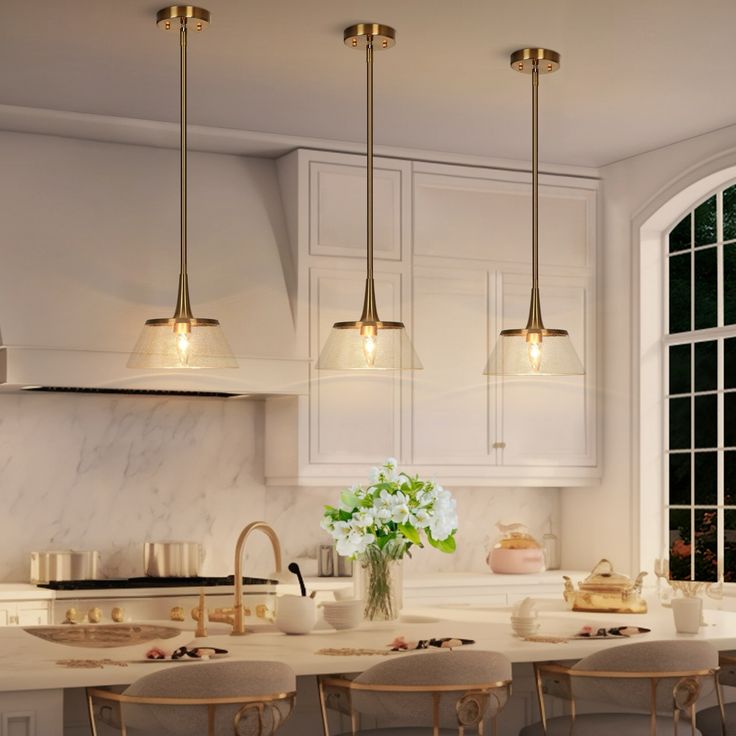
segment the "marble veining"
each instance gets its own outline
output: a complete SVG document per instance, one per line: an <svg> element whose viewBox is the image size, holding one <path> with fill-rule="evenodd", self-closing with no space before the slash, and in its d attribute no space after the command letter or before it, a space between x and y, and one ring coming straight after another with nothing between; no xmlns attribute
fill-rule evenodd
<svg viewBox="0 0 736 736"><path fill-rule="evenodd" d="M281 538L286 558L314 556L317 544L328 541L319 527L322 506L337 499L336 488L266 488L263 477L263 407L262 402L178 397L10 394L0 396L0 493L3 500L3 520L0 538L0 581L26 581L29 575L29 554L33 549L100 549L103 571L108 578L141 575L143 542L175 539L201 541L206 551L202 574L219 575L232 573L234 544L240 529L252 520L264 519L273 525ZM556 529L559 521L559 490L534 488L454 488L459 514L458 552L448 556L431 549L416 550L405 572L483 571L486 539L495 537L495 521L525 521L540 536L549 517ZM271 571L271 553L266 539L254 538L246 553L246 573L263 576Z"/></svg>

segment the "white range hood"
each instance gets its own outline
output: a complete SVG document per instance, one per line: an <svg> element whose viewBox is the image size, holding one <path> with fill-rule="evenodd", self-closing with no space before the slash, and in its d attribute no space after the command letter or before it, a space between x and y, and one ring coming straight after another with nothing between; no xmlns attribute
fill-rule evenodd
<svg viewBox="0 0 736 736"><path fill-rule="evenodd" d="M296 359L237 357L239 368L214 370L195 369L179 370L139 370L126 368L127 354L97 351L0 346L0 391L16 391L34 389L67 390L126 393L177 393L220 396L275 396L307 394L309 361Z"/></svg>

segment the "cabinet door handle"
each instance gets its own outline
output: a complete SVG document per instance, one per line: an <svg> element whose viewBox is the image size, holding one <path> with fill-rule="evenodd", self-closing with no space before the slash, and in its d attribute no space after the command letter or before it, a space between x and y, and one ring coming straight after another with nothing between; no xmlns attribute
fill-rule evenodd
<svg viewBox="0 0 736 736"><path fill-rule="evenodd" d="M499 442L497 441L492 444L493 449L503 449L506 447L506 443L501 441Z"/></svg>

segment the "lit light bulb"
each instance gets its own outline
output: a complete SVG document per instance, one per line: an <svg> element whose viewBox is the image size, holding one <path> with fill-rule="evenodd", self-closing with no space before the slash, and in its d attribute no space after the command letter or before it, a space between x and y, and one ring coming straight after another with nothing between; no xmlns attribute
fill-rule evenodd
<svg viewBox="0 0 736 736"><path fill-rule="evenodd" d="M190 334L191 328L189 324L185 322L177 322L174 329L176 342L176 348L179 361L182 366L188 366L190 354Z"/></svg>
<svg viewBox="0 0 736 736"><path fill-rule="evenodd" d="M375 362L375 358L377 343L377 335L369 334L362 337L362 348L364 357L368 366L373 367Z"/></svg>
<svg viewBox="0 0 736 736"><path fill-rule="evenodd" d="M537 333L531 333L527 335L527 347L529 364L534 372L538 372L540 369L542 358L542 341L541 336Z"/></svg>

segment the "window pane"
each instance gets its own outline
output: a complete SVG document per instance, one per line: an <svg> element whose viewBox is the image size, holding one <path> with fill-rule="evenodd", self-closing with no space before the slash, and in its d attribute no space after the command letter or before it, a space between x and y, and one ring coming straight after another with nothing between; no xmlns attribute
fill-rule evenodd
<svg viewBox="0 0 736 736"><path fill-rule="evenodd" d="M689 393L691 390L691 378L690 374L691 364L691 344L685 344L683 345L674 345L669 347L669 393L674 394ZM736 343L734 346L734 354L736 358Z"/></svg>
<svg viewBox="0 0 736 736"><path fill-rule="evenodd" d="M729 447L736 447L736 394L727 392L724 396L724 446Z"/></svg>
<svg viewBox="0 0 736 736"><path fill-rule="evenodd" d="M704 396L696 396L694 401L695 407L695 442L694 447L699 448L713 448L717 447L717 395L706 395Z"/></svg>
<svg viewBox="0 0 736 736"><path fill-rule="evenodd" d="M695 252L695 329L702 329L717 326L717 251L715 247Z"/></svg>
<svg viewBox="0 0 736 736"><path fill-rule="evenodd" d="M732 510L726 510L724 516L725 527L724 532L724 549L723 572L725 582L732 582L736 581L736 511Z"/></svg>
<svg viewBox="0 0 736 736"><path fill-rule="evenodd" d="M717 452L706 452L704 453L695 453L695 468L694 479L695 505L715 505L717 502Z"/></svg>
<svg viewBox="0 0 736 736"><path fill-rule="evenodd" d="M716 242L716 196L714 195L695 209L695 221L694 236L695 246L712 244Z"/></svg>
<svg viewBox="0 0 736 736"><path fill-rule="evenodd" d="M732 388L736 388L736 338L728 338L724 340L724 385L726 389Z"/></svg>
<svg viewBox="0 0 736 736"><path fill-rule="evenodd" d="M689 449L691 445L691 402L690 398L677 398L669 400L669 449Z"/></svg>
<svg viewBox="0 0 736 736"><path fill-rule="evenodd" d="M669 238L669 251L672 252L689 249L691 245L691 216L689 213L671 232Z"/></svg>
<svg viewBox="0 0 736 736"><path fill-rule="evenodd" d="M691 568L691 548L690 543L691 533L690 510L670 509L669 533L670 555L669 563L671 580L690 580Z"/></svg>
<svg viewBox="0 0 736 736"><path fill-rule="evenodd" d="M690 505L691 501L691 479L690 475L691 467L691 453L673 453L669 455L669 501L670 505Z"/></svg>
<svg viewBox="0 0 736 736"><path fill-rule="evenodd" d="M695 392L717 390L717 372L718 368L717 357L717 340L695 343Z"/></svg>
<svg viewBox="0 0 736 736"><path fill-rule="evenodd" d="M736 505L736 451L726 451L724 454L724 505Z"/></svg>
<svg viewBox="0 0 736 736"><path fill-rule="evenodd" d="M717 509L695 510L695 580L716 582L718 578L717 551Z"/></svg>
<svg viewBox="0 0 736 736"><path fill-rule="evenodd" d="M723 220L724 240L729 240L736 239L736 186L732 186L723 191Z"/></svg>
<svg viewBox="0 0 736 736"><path fill-rule="evenodd" d="M731 244L723 247L723 274L724 284L723 289L724 311L724 324L736 324L736 244Z"/></svg>
<svg viewBox="0 0 736 736"><path fill-rule="evenodd" d="M669 330L670 334L691 330L691 286L690 275L691 254L688 253L669 257Z"/></svg>

